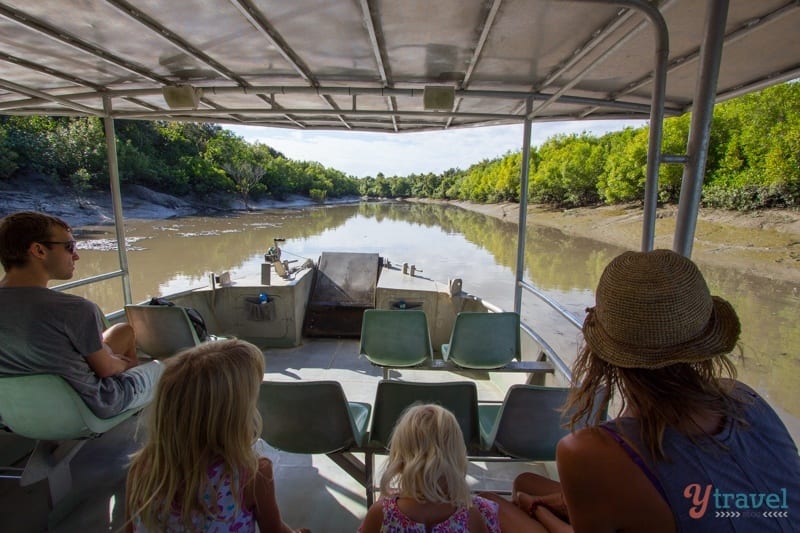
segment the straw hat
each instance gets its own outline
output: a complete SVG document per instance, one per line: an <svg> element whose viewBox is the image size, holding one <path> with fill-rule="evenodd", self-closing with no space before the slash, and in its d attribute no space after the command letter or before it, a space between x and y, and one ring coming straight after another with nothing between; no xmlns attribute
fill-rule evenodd
<svg viewBox="0 0 800 533"><path fill-rule="evenodd" d="M732 352L740 333L740 323L735 311L727 301L711 295L702 274L692 261L670 250L655 250L650 252L626 252L612 260L601 276L596 293L596 306L590 309L582 327L585 341L594 354L607 362L620 367L655 369L682 362L689 364Z"/></svg>

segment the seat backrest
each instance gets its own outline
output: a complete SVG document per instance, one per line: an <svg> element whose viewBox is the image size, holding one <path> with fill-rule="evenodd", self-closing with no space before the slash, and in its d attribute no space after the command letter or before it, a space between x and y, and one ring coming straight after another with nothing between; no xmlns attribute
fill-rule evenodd
<svg viewBox="0 0 800 533"><path fill-rule="evenodd" d="M560 410L563 406L569 393L569 388L546 387L533 385L514 385L508 390L499 414L498 419L490 439L496 448L505 454L514 457L538 461L555 461L555 451L558 441L569 432L561 425L567 420L562 417Z"/></svg>
<svg viewBox="0 0 800 533"><path fill-rule="evenodd" d="M137 345L142 351L155 358L162 358L171 356L184 349L193 347L201 343L184 307L176 306L126 305L125 310L128 322L133 327L136 337Z"/></svg>
<svg viewBox="0 0 800 533"><path fill-rule="evenodd" d="M520 357L520 319L518 314L514 312L486 313L478 312L460 312L456 318L447 351L447 358L459 366L478 369L486 369L499 368Z"/></svg>
<svg viewBox="0 0 800 533"><path fill-rule="evenodd" d="M74 389L62 377L48 374L5 377L0 378L0 416L4 425L20 436L40 440L68 440L86 438L104 433L140 409L127 411L110 418L102 419L94 415Z"/></svg>
<svg viewBox="0 0 800 533"><path fill-rule="evenodd" d="M346 397L340 383L333 381L294 381L288 382L266 381L261 384L258 407L263 419L262 438L273 447L287 452L309 454L330 453L363 444L357 439L358 432L350 414Z"/></svg>
<svg viewBox="0 0 800 533"><path fill-rule="evenodd" d="M381 310L369 309L364 312L361 333L360 354L365 356L372 363L384 366L413 366L421 364L432 357L432 347L425 312L420 310Z"/></svg>
<svg viewBox="0 0 800 533"><path fill-rule="evenodd" d="M480 428L478 419L477 388L474 382L457 382L435 383L407 382L392 380L381 380L378 385L374 406L369 442L369 446L386 449L397 420L409 406L422 403L432 403L437 404L451 411L455 416L463 433L467 450L471 452L480 448Z"/></svg>

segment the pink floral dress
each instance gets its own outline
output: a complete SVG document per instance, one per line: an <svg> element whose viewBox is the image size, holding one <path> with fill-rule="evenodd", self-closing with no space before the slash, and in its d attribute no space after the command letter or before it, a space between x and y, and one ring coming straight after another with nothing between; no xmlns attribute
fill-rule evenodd
<svg viewBox="0 0 800 533"><path fill-rule="evenodd" d="M397 505L398 496L382 499L383 520L381 529L381 533L426 533L425 524L414 522L401 511ZM469 508L463 507L457 510L446 520L437 524L431 529L431 533L457 533L468 532L469 514ZM483 518L490 533L500 533L498 513L498 504L478 496L473 496L472 502Z"/></svg>
<svg viewBox="0 0 800 533"><path fill-rule="evenodd" d="M241 508L236 512L235 500L232 491L232 481L230 476L224 474L222 459L212 463L207 472L209 480L208 489L202 497L209 510L209 514L202 516L196 513L192 518L192 532L221 533L225 532L248 533L255 533L256 529L255 517L252 509ZM187 531L181 520L180 510L174 505L163 528L163 531L176 532ZM139 518L134 518L134 533L147 533ZM242 501L240 493L239 501Z"/></svg>

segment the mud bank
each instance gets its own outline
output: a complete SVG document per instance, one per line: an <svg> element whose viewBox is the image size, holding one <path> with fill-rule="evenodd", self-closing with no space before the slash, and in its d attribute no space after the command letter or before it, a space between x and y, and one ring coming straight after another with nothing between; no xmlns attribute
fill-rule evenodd
<svg viewBox="0 0 800 533"><path fill-rule="evenodd" d="M712 209L700 209L692 255L697 263L736 269L749 274L792 283L795 291L800 291L800 210L765 210L749 213L743 213ZM608 206L559 210L536 205L528 207L527 226L539 225L558 229L569 235L584 237L625 248L640 250L643 213L640 206ZM657 210L655 248L672 248L678 206L663 206ZM445 203L505 220L517 224L520 206L516 203L474 204L469 202L454 201Z"/></svg>

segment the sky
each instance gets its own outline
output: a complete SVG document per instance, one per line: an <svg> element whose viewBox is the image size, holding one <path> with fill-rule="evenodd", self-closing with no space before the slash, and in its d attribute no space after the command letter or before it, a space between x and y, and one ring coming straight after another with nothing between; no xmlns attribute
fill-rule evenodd
<svg viewBox="0 0 800 533"><path fill-rule="evenodd" d="M329 168L336 169L358 178L377 175L380 171L386 176L404 176L414 173L440 173L451 168L466 169L471 165L485 159L494 159L507 153L521 150L523 125L514 125L459 129L443 131L393 134L387 133L312 131L250 126L225 126L250 143L260 142L277 150L292 160L316 161ZM627 126L641 127L646 121L574 121L576 122L533 123L531 145L538 146L553 135L587 132L598 136L608 132L622 129Z"/></svg>

